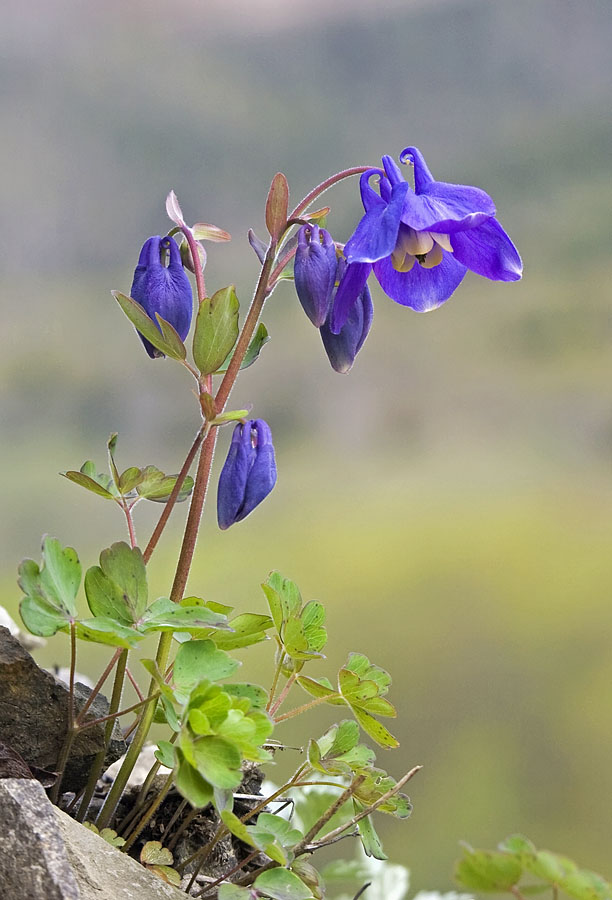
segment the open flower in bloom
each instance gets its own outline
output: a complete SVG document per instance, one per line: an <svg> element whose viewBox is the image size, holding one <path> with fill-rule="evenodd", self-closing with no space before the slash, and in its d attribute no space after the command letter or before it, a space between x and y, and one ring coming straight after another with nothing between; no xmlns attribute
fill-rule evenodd
<svg viewBox="0 0 612 900"><path fill-rule="evenodd" d="M331 331L329 317L319 330L327 355L334 370L342 374L348 373L369 332L373 317L373 306L369 288L366 283L356 300L352 305L347 318L339 333L335 334ZM342 257L338 260L337 269L337 280L340 285L347 270L346 260Z"/></svg>
<svg viewBox="0 0 612 900"><path fill-rule="evenodd" d="M191 285L183 267L180 250L175 241L168 237L153 236L146 241L141 250L139 260L134 275L130 296L141 305L157 326L156 313L172 325L182 340L186 338L190 328L193 311L193 302ZM146 350L151 358L165 356L139 333ZM164 259L169 256L168 265L164 265Z"/></svg>
<svg viewBox="0 0 612 900"><path fill-rule="evenodd" d="M435 181L420 151L414 147L407 147L400 156L400 162L414 166L414 191L391 156L383 156L383 169L371 169L361 175L360 187L365 213L344 249L348 265L347 274L337 291L330 325L334 334L340 331L372 270L385 293L397 302L422 313L435 308L447 300L458 286L468 269L493 280L516 281L522 276L522 263L516 248L495 217L496 210L492 198L479 188ZM379 177L378 194L369 181L375 174Z"/></svg>
<svg viewBox="0 0 612 900"><path fill-rule="evenodd" d="M234 430L228 455L220 476L217 497L217 511L219 528L225 529L246 517L271 491L275 485L277 477L275 457L270 428L264 420L257 419L237 424Z"/></svg>
<svg viewBox="0 0 612 900"><path fill-rule="evenodd" d="M297 246L294 265L294 276L296 291L302 307L313 324L318 328L323 325L329 313L336 276L336 250L334 242L329 232L315 224L301 226L297 236Z"/></svg>

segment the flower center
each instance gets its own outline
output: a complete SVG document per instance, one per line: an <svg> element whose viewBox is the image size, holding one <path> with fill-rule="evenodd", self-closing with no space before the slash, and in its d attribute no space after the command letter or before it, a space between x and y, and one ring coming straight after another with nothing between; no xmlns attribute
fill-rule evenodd
<svg viewBox="0 0 612 900"><path fill-rule="evenodd" d="M392 266L399 272L409 272L414 265L415 261L424 268L428 269L436 266L443 260L443 250L453 253L449 235L423 231L416 231L408 226L401 224L395 248L391 255Z"/></svg>

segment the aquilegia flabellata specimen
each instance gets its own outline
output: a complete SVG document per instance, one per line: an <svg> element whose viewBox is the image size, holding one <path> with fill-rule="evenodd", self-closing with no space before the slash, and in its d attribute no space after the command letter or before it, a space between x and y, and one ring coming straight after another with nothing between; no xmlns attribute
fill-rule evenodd
<svg viewBox="0 0 612 900"><path fill-rule="evenodd" d="M221 529L226 529L235 523L245 518L272 490L276 482L277 474L274 450L270 428L264 420L256 419L235 426L227 458L219 479L217 501L218 524Z"/></svg>
<svg viewBox="0 0 612 900"><path fill-rule="evenodd" d="M193 302L191 285L183 267L180 250L176 242L170 237L153 236L146 241L141 250L131 289L131 297L141 305L156 325L155 313L171 324L182 340L186 338L190 328L193 310ZM163 356L162 352L154 347L146 338L140 335L142 341L149 356L153 358ZM163 265L162 254L169 253L168 266Z"/></svg>
<svg viewBox="0 0 612 900"><path fill-rule="evenodd" d="M492 198L479 188L434 181L420 150L409 146L400 155L401 162L413 164L415 190L406 182L400 169L390 156L383 156L383 169L371 169L361 174L360 187L365 213L343 250L349 265L337 292L330 325L335 334L341 330L372 269L386 294L399 303L420 312L432 310L449 298L460 283L468 269L493 280L516 281L522 276L522 263L515 246L494 216L496 211ZM379 193L369 184L373 175L379 176Z"/></svg>

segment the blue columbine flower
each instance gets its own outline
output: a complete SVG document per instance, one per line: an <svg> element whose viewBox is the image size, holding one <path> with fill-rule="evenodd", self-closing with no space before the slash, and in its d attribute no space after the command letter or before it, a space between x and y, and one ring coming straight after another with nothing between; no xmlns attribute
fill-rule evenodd
<svg viewBox="0 0 612 900"><path fill-rule="evenodd" d="M217 497L217 511L219 528L225 529L246 517L271 491L276 483L277 475L275 457L270 428L264 420L256 419L235 426L228 455L220 476Z"/></svg>
<svg viewBox="0 0 612 900"><path fill-rule="evenodd" d="M182 265L180 250L175 241L168 237L153 236L146 241L141 250L131 289L131 297L141 305L152 320L157 324L155 314L157 313L174 327L182 341L186 338L190 328L193 311L193 302L191 285ZM151 358L164 357L163 353L155 348L150 342L139 333L146 350ZM169 261L167 267L162 260L162 255L166 256L169 251Z"/></svg>
<svg viewBox="0 0 612 900"><path fill-rule="evenodd" d="M339 333L335 334L331 331L329 317L320 329L321 337L330 362L335 371L344 374L349 371L370 330L373 316L373 306L369 287L365 284L349 311L347 319ZM340 285L347 272L347 264L345 258L339 258L337 269L337 280Z"/></svg>
<svg viewBox="0 0 612 900"><path fill-rule="evenodd" d="M343 250L349 264L346 275L336 294L331 322L333 333L340 332L372 269L384 292L397 302L422 313L436 308L452 295L468 269L493 280L516 281L522 276L522 263L515 246L494 216L496 211L492 199L479 188L435 181L418 149L410 146L400 154L400 161L414 166L414 191L405 180L398 166L390 156L383 156L383 169L370 169L361 176L360 187L365 214ZM379 194L370 186L370 177L379 175Z"/></svg>
<svg viewBox="0 0 612 900"><path fill-rule="evenodd" d="M334 242L329 232L315 224L301 226L297 236L297 246L294 265L294 275L296 291L302 307L313 324L318 328L325 322L330 309L333 290L336 278L336 251Z"/></svg>

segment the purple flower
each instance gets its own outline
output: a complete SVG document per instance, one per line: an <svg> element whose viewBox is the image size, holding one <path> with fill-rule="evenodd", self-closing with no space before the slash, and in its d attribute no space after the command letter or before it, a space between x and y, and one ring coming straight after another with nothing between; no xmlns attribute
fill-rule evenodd
<svg viewBox="0 0 612 900"><path fill-rule="evenodd" d="M220 476L217 497L217 511L219 528L225 529L249 515L253 510L271 491L276 483L277 475L274 450L270 429L266 422L260 419L248 421L244 424L237 424L234 430L228 455Z"/></svg>
<svg viewBox="0 0 612 900"><path fill-rule="evenodd" d="M182 265L180 250L175 241L168 237L153 236L146 241L141 250L131 289L131 297L141 305L157 326L156 313L173 326L182 340L186 338L190 328L193 311L193 302L191 285ZM163 353L157 349L138 332L150 358L163 357ZM169 251L169 261L166 267L162 261L162 252L165 256Z"/></svg>
<svg viewBox="0 0 612 900"><path fill-rule="evenodd" d="M373 306L369 287L365 284L349 311L347 319L337 335L330 330L329 317L320 329L321 337L330 362L335 371L343 374L349 371L370 330L373 316ZM337 279L340 285L346 275L347 267L346 260L342 258L338 260ZM356 270L355 264L349 273L349 277L354 277Z"/></svg>
<svg viewBox="0 0 612 900"><path fill-rule="evenodd" d="M336 275L336 253L334 241L328 231L314 224L301 226L297 236L298 242L295 256L294 271L295 287L302 306L310 320L317 328L324 324L329 312Z"/></svg>
<svg viewBox="0 0 612 900"><path fill-rule="evenodd" d="M371 169L361 175L360 187L365 213L344 249L349 266L335 299L331 322L332 332L339 333L372 270L386 294L399 303L425 313L448 300L469 269L492 280L515 281L522 276L522 263L515 246L494 216L496 210L491 198L479 188L435 181L418 149L408 146L400 156L400 161L414 166L414 191L405 180L398 166L390 156L383 156L383 169ZM379 175L379 194L370 185L371 175Z"/></svg>

